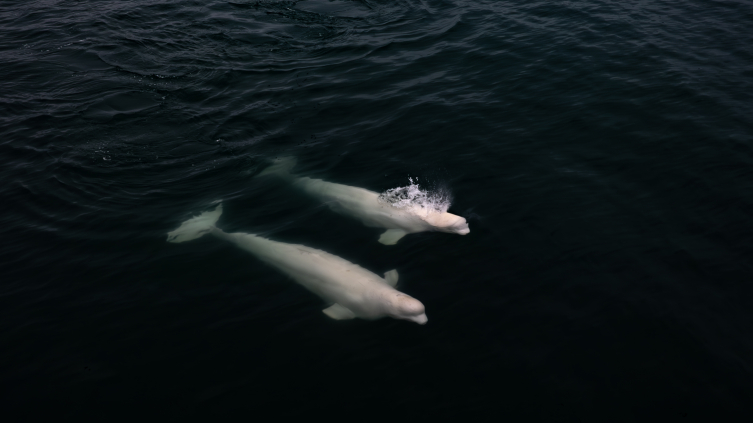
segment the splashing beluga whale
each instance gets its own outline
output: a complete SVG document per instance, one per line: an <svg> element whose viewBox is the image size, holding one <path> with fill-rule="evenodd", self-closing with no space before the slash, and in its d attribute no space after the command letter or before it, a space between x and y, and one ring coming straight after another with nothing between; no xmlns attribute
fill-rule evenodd
<svg viewBox="0 0 753 423"><path fill-rule="evenodd" d="M333 211L359 220L366 226L388 229L379 237L379 242L386 245L394 245L407 234L429 231L436 231L464 235L470 232L467 222L464 218L447 212L449 201L434 201L423 191L419 190L412 180L410 186L389 190L381 194L366 189L328 182L322 180L296 176L290 172L296 163L294 158L289 157L280 159L256 176L275 175L286 180L306 193L322 201Z"/></svg>
<svg viewBox="0 0 753 423"><path fill-rule="evenodd" d="M414 298L395 289L398 278L397 270L388 271L383 278L359 266L326 252L301 245L278 242L247 233L227 233L216 227L216 223L222 213L221 202L214 210L203 213L182 223L179 228L168 233L167 242L178 243L193 240L206 234L210 234L234 244L240 248L249 252L262 261L276 268L306 288L333 305L323 310L326 315L337 320L358 318L372 320L384 317L407 320L423 325L428 321L423 304Z"/></svg>

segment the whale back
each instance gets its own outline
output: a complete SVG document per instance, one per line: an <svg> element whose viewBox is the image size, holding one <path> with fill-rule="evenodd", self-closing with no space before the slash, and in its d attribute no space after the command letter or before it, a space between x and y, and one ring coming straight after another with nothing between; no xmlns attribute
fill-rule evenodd
<svg viewBox="0 0 753 423"><path fill-rule="evenodd" d="M370 319L382 317L390 311L391 307L383 305L391 292L397 292L390 286L397 281L397 272L389 273L389 281L360 266L327 252L299 244L290 244L274 241L251 234L240 233L225 234L218 231L218 235L234 243L239 247L253 254L262 261L275 267L304 287L328 302L339 304L353 312L355 316Z"/></svg>
<svg viewBox="0 0 753 423"><path fill-rule="evenodd" d="M295 179L294 184L308 194L321 199L325 201L329 200L348 201L366 202L373 203L377 199L378 193L363 188L357 187L325 181L321 179L315 179L308 177L300 177Z"/></svg>

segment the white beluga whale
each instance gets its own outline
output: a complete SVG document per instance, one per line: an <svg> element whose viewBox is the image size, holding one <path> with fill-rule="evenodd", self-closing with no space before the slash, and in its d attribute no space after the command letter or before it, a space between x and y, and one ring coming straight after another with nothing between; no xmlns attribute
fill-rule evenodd
<svg viewBox="0 0 753 423"><path fill-rule="evenodd" d="M411 186L392 189L381 194L362 188L333 183L307 177L298 177L290 172L296 162L293 157L281 158L257 176L275 175L286 180L306 193L322 201L333 211L359 220L366 226L388 229L379 237L379 242L386 245L394 245L407 234L429 231L436 231L464 235L470 232L465 218L446 212L450 201L434 201L411 180Z"/></svg>
<svg viewBox="0 0 753 423"><path fill-rule="evenodd" d="M323 251L301 245L278 242L247 233L226 233L215 226L222 212L222 203L213 210L203 213L182 223L179 228L168 233L167 242L178 243L193 240L207 233L230 242L242 249L249 252L262 261L276 268L332 305L322 311L328 316L337 320L357 318L372 320L384 317L407 320L423 325L428 321L423 304L414 298L395 289L398 278L397 270L386 271L384 278L346 260Z"/></svg>

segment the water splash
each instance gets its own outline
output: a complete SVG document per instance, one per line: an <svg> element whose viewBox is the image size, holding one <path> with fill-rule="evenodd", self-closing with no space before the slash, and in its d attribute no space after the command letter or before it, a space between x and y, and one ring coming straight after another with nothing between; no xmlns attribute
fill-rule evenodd
<svg viewBox="0 0 753 423"><path fill-rule="evenodd" d="M379 195L378 200L383 203L386 203L398 208L404 208L416 206L426 210L427 214L429 211L446 212L449 208L452 201L452 196L449 190L445 186L440 185L430 190L423 190L418 183L418 177L414 183L413 177L409 177L410 184L407 186L388 189Z"/></svg>

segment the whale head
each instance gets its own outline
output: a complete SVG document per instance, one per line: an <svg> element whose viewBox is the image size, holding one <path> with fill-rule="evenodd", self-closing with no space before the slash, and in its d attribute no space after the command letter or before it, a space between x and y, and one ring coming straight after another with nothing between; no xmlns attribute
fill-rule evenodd
<svg viewBox="0 0 753 423"><path fill-rule="evenodd" d="M428 223L433 226L436 231L465 235L469 233L470 231L469 227L465 218L446 212L429 213L424 219Z"/></svg>
<svg viewBox="0 0 753 423"><path fill-rule="evenodd" d="M408 320L422 325L427 323L428 319L425 313L425 308L423 304L414 298L402 293L398 293L391 302L391 309L389 313L390 317L397 319Z"/></svg>

